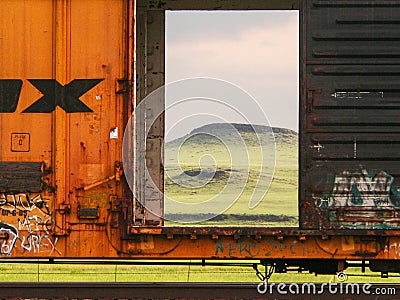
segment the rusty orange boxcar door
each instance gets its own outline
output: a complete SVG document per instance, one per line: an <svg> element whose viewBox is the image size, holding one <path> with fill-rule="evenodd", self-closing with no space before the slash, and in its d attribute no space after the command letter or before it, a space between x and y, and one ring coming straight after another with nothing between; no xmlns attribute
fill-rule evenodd
<svg viewBox="0 0 400 300"><path fill-rule="evenodd" d="M132 75L128 68L132 55L130 46L132 3L128 1L109 0L61 0L57 1L45 0L11 0L1 2L0 19L0 129L1 133L0 158L0 233L5 233L8 239L1 244L1 256L99 256L112 253L112 239L118 240L117 234L109 235L106 241L105 225L111 211L110 204L129 195L119 183L121 172L120 166L123 130L130 112L129 80Z"/></svg>

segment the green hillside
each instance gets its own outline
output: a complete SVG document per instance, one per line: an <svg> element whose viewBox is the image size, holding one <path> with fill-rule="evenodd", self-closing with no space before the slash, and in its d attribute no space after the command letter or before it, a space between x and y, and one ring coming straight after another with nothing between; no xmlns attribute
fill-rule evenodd
<svg viewBox="0 0 400 300"><path fill-rule="evenodd" d="M268 175L260 167L262 161L261 157L260 142L266 145L263 154L270 158L273 147L271 139L271 128L258 125L251 126L246 124L209 124L193 130L190 134L167 143L165 147L165 196L183 203L201 203L210 199L217 195L219 203L229 203L238 196L237 201L228 209L221 214L202 224L235 225L258 225L265 224L271 226L297 226L298 213L297 204L298 169L298 134L292 130L281 128L272 128L276 146L276 163L275 172L269 189L258 206L251 209L248 204L260 175L264 182ZM171 205L166 204L165 210L167 218L177 218L189 221L193 219L194 215L206 218L212 217L207 208L195 209L185 209Z"/></svg>

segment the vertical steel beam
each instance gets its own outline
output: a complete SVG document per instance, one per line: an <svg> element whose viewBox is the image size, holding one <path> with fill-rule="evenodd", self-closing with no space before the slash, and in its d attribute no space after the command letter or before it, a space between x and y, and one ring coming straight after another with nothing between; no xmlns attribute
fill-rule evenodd
<svg viewBox="0 0 400 300"><path fill-rule="evenodd" d="M146 164L147 170L145 179L146 181L145 186L146 206L147 208L145 218L148 225L162 225L162 219L164 212L163 194L164 188L164 169L162 161L162 154L164 139L164 112L165 102L163 93L156 96L156 101L146 102L146 123L150 122L150 119L154 118L156 113L162 111L163 113L156 118L147 134L146 147ZM147 95L165 84L165 11L155 10L149 10L147 13L147 34L146 73L146 93Z"/></svg>
<svg viewBox="0 0 400 300"><path fill-rule="evenodd" d="M134 215L133 220L134 224L143 224L144 214L143 206L144 196L144 172L145 164L144 166L145 145L143 140L145 135L144 112L136 109L142 99L144 99L146 92L145 86L146 56L146 10L138 6L136 14L136 79L137 77L136 86L136 98L134 116L135 120L134 129L134 188L133 192L134 194Z"/></svg>
<svg viewBox="0 0 400 300"><path fill-rule="evenodd" d="M68 71L69 58L70 32L71 23L70 12L70 0L54 0L54 18L53 23L54 25L53 47L53 78L62 84L66 84L69 78ZM57 106L53 114L52 128L53 142L52 148L53 150L53 164L55 185L57 189L56 194L55 206L58 207L66 202L67 181L66 176L67 160L67 142L68 118L64 110ZM58 234L64 234L65 222L62 215L56 214L55 218L57 226Z"/></svg>
<svg viewBox="0 0 400 300"><path fill-rule="evenodd" d="M150 120L157 111L164 111L164 97L161 95L157 101L146 102L145 107L142 106L140 110L136 110L135 135L136 140L135 145L135 181L134 194L136 198L135 205L134 219L135 223L140 223L148 225L163 225L162 219L164 212L163 189L164 191L164 175L162 159L162 152L164 140L164 114L160 115L152 125L150 131L146 131L146 123L148 127ZM147 10L142 7L138 6L137 15L137 76L138 80L137 85L137 100L136 107L149 94L165 84L165 11L161 10Z"/></svg>

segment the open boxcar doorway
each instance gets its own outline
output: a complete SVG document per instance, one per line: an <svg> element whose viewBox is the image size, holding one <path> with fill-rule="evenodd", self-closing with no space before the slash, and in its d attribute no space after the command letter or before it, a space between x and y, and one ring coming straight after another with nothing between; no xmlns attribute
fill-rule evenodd
<svg viewBox="0 0 400 300"><path fill-rule="evenodd" d="M189 225L194 223L224 225L246 225L297 226L298 160L298 79L299 28L298 11L274 11L270 10L256 11L166 11L165 50L166 92L174 89L174 84L183 89L191 84L176 83L176 81L194 81L198 78L216 78L236 87L225 87L223 82L217 84L221 90L238 89L237 94L233 93L227 99L218 92L210 93L208 99L166 99L164 165L165 217L167 221L181 221ZM272 126L276 147L265 147L262 140L268 136L267 126ZM221 206L219 212L215 206L210 209L205 205L196 205L207 201L217 201ZM275 151L275 162L265 159L269 151ZM245 157L236 161L235 153L241 152L242 147ZM260 166L269 163L275 166L275 171ZM254 201L258 205L251 205L251 199L256 197L253 192L261 194ZM261 109L266 118L262 120L256 116ZM249 93L248 99L240 95L242 91ZM174 200L191 205L175 205ZM246 102L246 110L237 102ZM195 93L187 93L191 97L201 96ZM215 84L205 83L206 88ZM175 96L170 91L169 98Z"/></svg>
<svg viewBox="0 0 400 300"><path fill-rule="evenodd" d="M278 10L292 15L296 20L293 30L293 35L288 38L295 41L295 47L290 51L296 61L292 70L296 77L292 82L297 87L293 97L296 103L290 107L297 112L298 107L298 31L298 17L299 1L248 1L245 5L239 1L219 1L220 5L216 6L214 1L204 1L200 4L194 1L170 1L159 3L144 1L139 1L137 6L136 33L136 70L137 74L136 91L136 106L150 94L165 84L165 76L169 74L167 60L167 69L165 59L169 52L166 40L166 32L168 42L168 29L166 30L166 18L181 13L196 13L192 10L218 10L228 16L238 14L240 10L247 10L246 14L257 13L279 14ZM164 180L167 187L166 191L174 192L175 185L170 183L171 176L164 176L164 163L167 164L169 143L174 139L169 140L165 135L165 118L164 112L155 120L149 134L146 133L145 126L147 115L154 115L153 111L165 108L165 100L161 96L158 103L151 104L145 109L146 113L137 119L143 118L136 126L134 194L136 198L134 208L134 220L136 225L143 224L152 225L163 224L165 215L177 213L165 206L164 191ZM285 214L284 210L281 206L282 202L291 207L288 214L289 218L279 225L297 225L297 170L291 168L289 178L291 191L275 205L269 205L269 209L260 208L250 210L238 208L238 215L250 214L265 215L270 214L275 221ZM292 142L289 152L293 154L290 158L289 164L297 168L297 139L296 132L283 132L283 137L288 135ZM182 175L198 175L199 170L190 166L188 170L182 169ZM191 188L191 193L185 193L185 198L201 200ZM215 173L220 178L226 177L226 168ZM276 195L283 195L278 190L288 190L279 186ZM167 152L164 161L163 148L165 143ZM276 123L271 126L282 127L291 127ZM255 57L251 52L242 56ZM296 120L292 123L297 123L297 113L292 117ZM218 75L209 74L208 77L217 77ZM233 120L229 124L240 123ZM241 221L234 225L242 225ZM280 91L287 90L284 86ZM264 69L258 71L264 74ZM261 123L253 123L257 125L264 125ZM204 159L204 153L199 153ZM167 127L168 125L168 109L167 114ZM207 213L207 211L202 211L198 213ZM273 225L270 221L267 225ZM273 185L280 181L276 180ZM291 129L296 130L293 125ZM284 48L282 52L288 50Z"/></svg>

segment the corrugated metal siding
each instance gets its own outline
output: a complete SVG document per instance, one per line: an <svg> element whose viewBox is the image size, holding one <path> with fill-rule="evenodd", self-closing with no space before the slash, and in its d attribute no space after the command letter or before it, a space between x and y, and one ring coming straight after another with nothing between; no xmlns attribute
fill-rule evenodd
<svg viewBox="0 0 400 300"><path fill-rule="evenodd" d="M302 13L302 80L301 103L300 200L300 226L305 229L332 228L400 228L400 63L400 1L320 1L303 1L304 9Z"/></svg>
<svg viewBox="0 0 400 300"><path fill-rule="evenodd" d="M42 184L41 180L42 176L42 165L39 161L38 163L32 162L0 162L0 168L1 172L0 177L0 192L40 192L42 189Z"/></svg>

